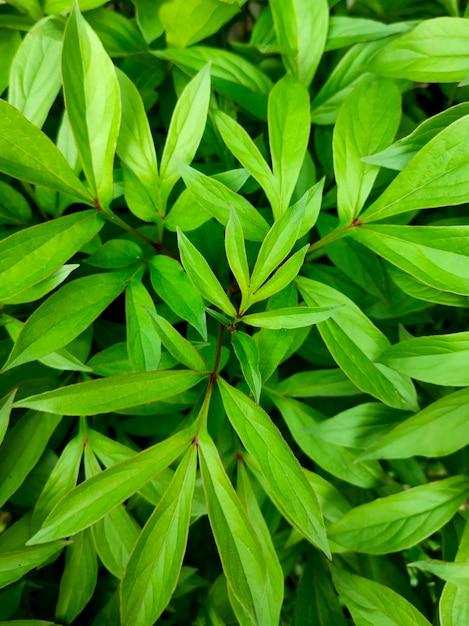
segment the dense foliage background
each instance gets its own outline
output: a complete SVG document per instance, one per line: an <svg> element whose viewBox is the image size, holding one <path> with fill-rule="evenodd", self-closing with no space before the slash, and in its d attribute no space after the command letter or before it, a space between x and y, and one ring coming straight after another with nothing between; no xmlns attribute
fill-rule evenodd
<svg viewBox="0 0 469 626"><path fill-rule="evenodd" d="M153 624L341 626L467 626L469 622L469 526L467 520L469 417L469 232L467 206L469 199L469 7L456 0L257 0L138 0L107 3L97 0L10 0L0 5L0 383L0 623L149 626Z"/></svg>

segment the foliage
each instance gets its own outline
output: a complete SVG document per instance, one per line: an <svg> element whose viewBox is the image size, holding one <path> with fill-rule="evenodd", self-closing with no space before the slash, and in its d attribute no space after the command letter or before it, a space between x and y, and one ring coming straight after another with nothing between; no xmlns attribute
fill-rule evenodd
<svg viewBox="0 0 469 626"><path fill-rule="evenodd" d="M466 626L469 622L468 426L469 320L469 103L469 8L459 1L311 0L127 0L107 4L99 0L9 0L0 6L0 366L0 623L150 626L154 624L240 625Z"/></svg>

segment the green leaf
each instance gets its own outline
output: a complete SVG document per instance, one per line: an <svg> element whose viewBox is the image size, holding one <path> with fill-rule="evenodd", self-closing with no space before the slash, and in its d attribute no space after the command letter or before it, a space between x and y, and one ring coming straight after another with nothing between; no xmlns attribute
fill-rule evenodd
<svg viewBox="0 0 469 626"><path fill-rule="evenodd" d="M178 243L182 264L186 272L194 286L204 298L213 304L230 317L235 317L237 313L235 309L206 260L185 235L178 228Z"/></svg>
<svg viewBox="0 0 469 626"><path fill-rule="evenodd" d="M16 387L7 395L0 399L0 446L4 439L6 433L8 429L10 420L10 415L13 403L17 391Z"/></svg>
<svg viewBox="0 0 469 626"><path fill-rule="evenodd" d="M238 3L220 2L216 0L194 0L189 4L183 0L173 0L169 2L163 3L159 11L159 17L166 32L167 45L179 48L184 48L206 38L215 33L227 22L238 13L240 9Z"/></svg>
<svg viewBox="0 0 469 626"><path fill-rule="evenodd" d="M282 569L269 529L254 491L252 483L250 479L244 463L238 461L237 470L237 491L247 513L248 518L255 529L258 538L261 544L267 565L267 570L269 581L266 591L267 595L265 602L271 605L271 615L279 615L284 597L284 577Z"/></svg>
<svg viewBox="0 0 469 626"><path fill-rule="evenodd" d="M408 563L407 566L412 567L424 572L428 572L450 583L467 588L469 587L469 563L465 562L466 563L447 562L435 559L426 559L428 560Z"/></svg>
<svg viewBox="0 0 469 626"><path fill-rule="evenodd" d="M34 532L38 530L47 516L58 501L69 491L76 485L82 457L85 445L84 437L80 434L69 441L62 452L37 500L33 510L31 521L31 527Z"/></svg>
<svg viewBox="0 0 469 626"><path fill-rule="evenodd" d="M47 136L36 126L27 120L16 108L0 99L0 171L10 176L63 193L78 201L93 205L93 198L72 170L61 153Z"/></svg>
<svg viewBox="0 0 469 626"><path fill-rule="evenodd" d="M219 48L199 46L192 46L187 49L169 48L162 50L152 50L151 53L174 64L188 74L192 76L201 70L207 63L211 61L211 76L212 88L245 108L258 118L266 120L267 102L267 97L272 87L272 82L263 71L240 56Z"/></svg>
<svg viewBox="0 0 469 626"><path fill-rule="evenodd" d="M191 515L191 508L196 476L197 458L195 446L193 444L181 461L170 485L147 522L135 545L126 568L121 585L121 618L123 626L138 624L142 626L152 626L167 606L176 587L185 553Z"/></svg>
<svg viewBox="0 0 469 626"><path fill-rule="evenodd" d="M463 475L455 476L409 489L356 507L347 513L329 528L328 535L332 541L347 550L372 554L383 554L404 550L420 542L438 530L452 518L469 494L469 479Z"/></svg>
<svg viewBox="0 0 469 626"><path fill-rule="evenodd" d="M469 443L469 425L467 421L467 404L469 397L469 389L463 389L454 393L449 394L432 403L415 415L402 422L367 450L362 458L407 458L417 455L432 457L445 456L463 447Z"/></svg>
<svg viewBox="0 0 469 626"><path fill-rule="evenodd" d="M226 227L229 220L231 206L236 210L244 232L245 238L250 241L262 241L268 230L268 224L258 211L247 199L233 191L221 182L181 163L180 171L186 185L196 202L201 205L204 210Z"/></svg>
<svg viewBox="0 0 469 626"><path fill-rule="evenodd" d="M79 264L65 264L54 272L47 278L38 282L34 285L16 295L4 300L4 304L20 304L33 302L38 300L52 291L66 279L73 271L79 267Z"/></svg>
<svg viewBox="0 0 469 626"><path fill-rule="evenodd" d="M300 465L279 431L265 412L244 394L219 378L218 384L226 412L231 423L249 453L258 464L263 478L263 485L267 492L286 519L310 541L328 555L330 554L320 508L315 494L305 477Z"/></svg>
<svg viewBox="0 0 469 626"><path fill-rule="evenodd" d="M395 33L404 32L410 28L403 22L388 24L369 19L339 15L332 15L329 21L329 27L325 49L327 51L343 48L361 42L375 40L388 37Z"/></svg>
<svg viewBox="0 0 469 626"><path fill-rule="evenodd" d="M371 224L348 230L347 234L367 247L386 260L424 284L437 289L463 295L469 295L469 271L467 264L466 239L469 235L469 228L465 226L410 226L376 225Z"/></svg>
<svg viewBox="0 0 469 626"><path fill-rule="evenodd" d="M236 211L233 207L230 207L230 215L225 232L225 247L228 263L235 279L239 287L243 297L247 297L249 285L249 268L246 251L243 228Z"/></svg>
<svg viewBox="0 0 469 626"><path fill-rule="evenodd" d="M380 220L413 210L463 204L469 200L469 186L468 182L469 170L468 160L469 148L463 138L469 131L469 115L465 115L449 125L424 145L408 163L379 197L361 216L361 221L367 222Z"/></svg>
<svg viewBox="0 0 469 626"><path fill-rule="evenodd" d="M284 54L282 58L285 68L308 88L311 83L324 50L328 30L329 8L327 0L318 0L312 3L307 0L274 0L270 3L278 44L283 48L292 50L294 54Z"/></svg>
<svg viewBox="0 0 469 626"><path fill-rule="evenodd" d="M65 30L62 58L62 71L65 102L71 127L84 171L94 197L104 209L108 209L113 196L113 166L118 137L121 114L120 94L119 85L113 64L105 51L99 38L82 16L77 4L75 4Z"/></svg>
<svg viewBox="0 0 469 626"><path fill-rule="evenodd" d="M16 423L14 427L9 429L0 450L0 507L4 505L23 483L30 472L36 465L44 452L51 437L63 417L59 415L48 415L30 411L21 417Z"/></svg>
<svg viewBox="0 0 469 626"><path fill-rule="evenodd" d="M21 364L41 358L68 344L86 329L123 290L131 274L127 271L119 273L98 274L77 279L63 286L52 295L34 311L23 327L4 367L4 371ZM61 315L66 310L66 316Z"/></svg>
<svg viewBox="0 0 469 626"><path fill-rule="evenodd" d="M158 201L159 184L157 160L149 122L145 112L143 101L138 90L130 79L121 71L117 69L116 72L119 85L122 110L122 117L120 125L117 146L117 154L124 168L124 192L130 210L140 219L150 222L157 221L163 214L163 208Z"/></svg>
<svg viewBox="0 0 469 626"><path fill-rule="evenodd" d="M45 545L32 547L0 554L0 589L20 579L28 572L44 563L59 553L68 542L63 541L57 541ZM8 624L16 623L9 620Z"/></svg>
<svg viewBox="0 0 469 626"><path fill-rule="evenodd" d="M2 64L0 67L0 94L2 94L9 85L11 65L22 42L19 32L8 28L2 28L3 24L0 22L1 33L0 40L0 58L2 58ZM13 14L2 14L1 18L16 18L21 20L21 16L13 16Z"/></svg>
<svg viewBox="0 0 469 626"><path fill-rule="evenodd" d="M299 200L291 207L292 209L301 203L304 207L304 215L303 222L297 237L302 237L312 229L318 218L321 207L322 196L325 180L324 176L320 181L305 191Z"/></svg>
<svg viewBox="0 0 469 626"><path fill-rule="evenodd" d="M299 231L304 219L304 207L301 203L297 203L283 214L280 218L276 220L264 239L257 257L250 281L249 290L250 294L258 290L261 286L272 273L285 259L292 249L298 237Z"/></svg>
<svg viewBox="0 0 469 626"><path fill-rule="evenodd" d="M330 317L337 307L319 307L299 306L282 309L267 311L260 313L244 315L241 320L248 325L262 328L273 329L291 329L307 327L313 324L316 324Z"/></svg>
<svg viewBox="0 0 469 626"><path fill-rule="evenodd" d="M386 337L349 298L333 288L307 278L299 277L297 282L305 302L311 305L332 306L340 307L332 314L332 318L318 325L318 329L334 359L354 384L364 392L372 395L391 407L407 410L416 410L417 406L416 392L410 379L382 365L373 363L377 356L391 344Z"/></svg>
<svg viewBox="0 0 469 626"><path fill-rule="evenodd" d="M161 341L172 356L178 361L187 367L196 371L205 371L207 368L205 361L190 341L186 339L164 318L160 316L154 311L147 309L147 313L159 336Z"/></svg>
<svg viewBox="0 0 469 626"><path fill-rule="evenodd" d="M373 187L379 168L362 161L362 157L382 149L391 143L399 125L400 119L400 93L393 80L363 80L357 84L340 109L334 129L333 141L334 169L337 186L338 215L342 223L349 224L358 216Z"/></svg>
<svg viewBox="0 0 469 626"><path fill-rule="evenodd" d="M469 103L460 103L424 120L409 134L383 150L372 154L363 158L363 162L394 169L400 171L415 155L422 148L432 139L448 126L462 117L469 114Z"/></svg>
<svg viewBox="0 0 469 626"><path fill-rule="evenodd" d="M205 341L207 340L207 333L206 318L203 300L190 281L179 262L165 255L153 256L148 264L153 288L160 297L178 316L187 321L196 329Z"/></svg>
<svg viewBox="0 0 469 626"><path fill-rule="evenodd" d="M439 608L439 614L441 626L456 626L463 623L469 615L469 606L467 602L467 589L463 586L448 582L444 587L440 597ZM469 555L469 523L466 522L455 559L456 563L467 562Z"/></svg>
<svg viewBox="0 0 469 626"><path fill-rule="evenodd" d="M462 386L469 385L469 373L465 368L468 362L469 354L469 332L463 332L444 335L435 335L427 337L418 337L403 341L385 350L378 358L380 362L415 379L439 385L454 386Z"/></svg>
<svg viewBox="0 0 469 626"><path fill-rule="evenodd" d="M118 578L122 577L131 552L141 530L139 524L132 518L123 505L119 505L92 526L91 530L94 546L99 558L108 571ZM85 447L85 473L86 479L101 472L101 468L92 450L93 442Z"/></svg>
<svg viewBox="0 0 469 626"><path fill-rule="evenodd" d="M260 397L262 384L259 368L259 353L258 348L254 339L246 333L236 330L231 335L232 346L240 364L243 375L256 402L258 405Z"/></svg>
<svg viewBox="0 0 469 626"><path fill-rule="evenodd" d="M32 214L31 208L24 196L11 186L5 183L0 181L0 220L2 224L24 227L31 222Z"/></svg>
<svg viewBox="0 0 469 626"><path fill-rule="evenodd" d="M86 18L90 25L99 37L102 42L105 49L110 56L123 57L141 54L147 52L147 46L136 24L122 13L114 11L110 11L105 7L87 12ZM93 5L106 3L101 0L95 0Z"/></svg>
<svg viewBox="0 0 469 626"><path fill-rule="evenodd" d="M467 50L466 43L469 32L469 24L466 19L455 17L440 17L432 19L428 19L419 24L410 32L389 43L375 58L371 65L371 70L379 74L393 78L403 78L420 82L454 82L464 80L469 74L469 54Z"/></svg>
<svg viewBox="0 0 469 626"><path fill-rule="evenodd" d="M19 231L0 241L0 300L5 300L22 292L48 277L73 255L103 227L103 221L95 211L84 211L60 218Z"/></svg>
<svg viewBox="0 0 469 626"><path fill-rule="evenodd" d="M210 94L210 64L207 64L189 83L185 88L179 98L173 113L167 134L166 141L161 160L160 172L161 182L161 191L164 204L181 174L180 169L181 163L188 165L192 162L203 135L207 117Z"/></svg>
<svg viewBox="0 0 469 626"><path fill-rule="evenodd" d="M86 530L73 537L71 545L67 546L65 550L65 568L60 582L59 595L56 607L56 618L68 624L74 621L90 601L96 586L98 574L98 564L97 557L90 532Z"/></svg>
<svg viewBox="0 0 469 626"><path fill-rule="evenodd" d="M341 369L322 369L311 371L299 372L288 377L276 385L275 389L282 394L298 398L305 397L332 397L351 396L360 394L360 392L346 376Z"/></svg>
<svg viewBox="0 0 469 626"><path fill-rule="evenodd" d="M161 357L161 343L159 335L148 315L148 311L156 312L152 298L142 283L140 278L135 277L130 281L126 290L126 299L125 303L126 309L127 347L129 359L134 371L150 371L158 369Z"/></svg>
<svg viewBox="0 0 469 626"><path fill-rule="evenodd" d="M187 371L158 371L156 372L139 372L120 375L71 385L18 400L14 403L15 407L35 408L50 413L60 409L60 413L64 415L93 415L121 410L167 399L192 387L205 378L203 375Z"/></svg>
<svg viewBox="0 0 469 626"><path fill-rule="evenodd" d="M324 417L306 404L284 397L272 392L268 394L280 412L292 436L299 447L307 456L331 474L340 479L363 488L370 488L378 486L380 481L384 479L384 473L377 462L357 462L360 452L359 450L346 448L338 442L323 439L320 427L321 423L327 424L329 420L323 421Z"/></svg>
<svg viewBox="0 0 469 626"><path fill-rule="evenodd" d="M178 458L189 446L194 434L194 429L190 428L180 432L124 461L118 463L85 481L62 498L47 517L41 529L27 543L33 545L50 541L54 537L60 538L72 535L92 525L133 494Z"/></svg>
<svg viewBox="0 0 469 626"><path fill-rule="evenodd" d="M288 73L274 87L271 91L268 102L268 119L269 139L273 173L278 189L278 200L272 208L276 219L286 211L289 205L292 194L299 177L307 149L311 125L309 96L305 87ZM322 0L318 4L322 4Z"/></svg>
<svg viewBox="0 0 469 626"><path fill-rule="evenodd" d="M48 17L38 22L25 37L14 59L11 67L8 100L10 104L23 113L28 120L40 128L43 124L58 93L61 85L60 64L64 24L61 19L54 17Z"/></svg>
<svg viewBox="0 0 469 626"><path fill-rule="evenodd" d="M200 435L199 440L199 458L201 474L206 498L209 519L228 586L228 594L239 623L263 626L267 623L278 623L279 613L272 614L272 606L265 602L269 577L266 560L258 537L226 473L215 445L208 435Z"/></svg>
<svg viewBox="0 0 469 626"><path fill-rule="evenodd" d="M147 44L149 44L157 38L162 35L164 31L164 27L157 12L157 5L151 0L132 0L136 10L136 21Z"/></svg>
<svg viewBox="0 0 469 626"><path fill-rule="evenodd" d="M309 249L309 244L306 244L304 247L298 250L274 272L270 279L265 282L263 286L253 292L246 300L245 304L240 311L246 310L251 306L256 303L271 297L284 289L293 282L297 275L303 265L305 257Z"/></svg>
<svg viewBox="0 0 469 626"><path fill-rule="evenodd" d="M350 612L355 623L359 626L430 626L430 622L407 600L395 591L380 583L358 576L335 566L332 570L333 582L342 600Z"/></svg>
<svg viewBox="0 0 469 626"><path fill-rule="evenodd" d="M444 292L438 289L431 287L420 282L408 274L398 269L394 266L389 264L386 268L388 274L401 291L415 299L421 300L427 302L467 308L469 305L468 297L448 292Z"/></svg>
<svg viewBox="0 0 469 626"><path fill-rule="evenodd" d="M244 128L231 117L221 111L216 111L215 116L216 125L225 143L231 152L246 169L256 179L263 189L271 205L277 204L279 192L277 181L275 179L269 166L266 162L259 149Z"/></svg>

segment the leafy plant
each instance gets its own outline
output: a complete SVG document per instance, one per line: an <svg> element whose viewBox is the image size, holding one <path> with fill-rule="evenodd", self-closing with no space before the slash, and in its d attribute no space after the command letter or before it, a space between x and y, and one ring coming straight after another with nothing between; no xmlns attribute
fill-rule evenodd
<svg viewBox="0 0 469 626"><path fill-rule="evenodd" d="M469 623L468 424L469 191L468 8L456 1L310 0L186 0L128 1L12 0L0 5L0 323L0 623L148 626L157 624L328 625L464 626Z"/></svg>

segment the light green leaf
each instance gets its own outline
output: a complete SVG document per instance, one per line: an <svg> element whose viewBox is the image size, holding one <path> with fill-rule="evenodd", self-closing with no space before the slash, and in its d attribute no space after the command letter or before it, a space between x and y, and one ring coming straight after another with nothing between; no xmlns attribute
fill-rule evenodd
<svg viewBox="0 0 469 626"><path fill-rule="evenodd" d="M347 230L347 235L358 241L386 260L424 284L437 289L463 295L469 295L469 269L467 261L468 255L466 242L469 235L469 227L465 226L410 226L376 225L371 224Z"/></svg>
<svg viewBox="0 0 469 626"><path fill-rule="evenodd" d="M278 200L272 207L274 215L276 219L286 211L299 176L306 152L311 128L309 95L304 86L288 73L274 87L269 95L268 106L268 120L269 140L273 173L278 189ZM322 4L322 0L318 4Z"/></svg>
<svg viewBox="0 0 469 626"><path fill-rule="evenodd" d="M445 292L427 285L417 280L409 274L400 270L393 265L388 264L386 268L387 272L393 281L401 291L415 299L422 300L422 301L466 308L469 306L469 301L468 296L463 296L449 292Z"/></svg>
<svg viewBox="0 0 469 626"><path fill-rule="evenodd" d="M197 330L205 341L207 340L207 333L206 318L203 300L190 281L180 264L176 260L164 255L153 256L148 264L153 288L160 297L178 316L187 321Z"/></svg>
<svg viewBox="0 0 469 626"><path fill-rule="evenodd" d="M385 554L406 549L420 542L438 530L452 518L469 494L469 479L463 475L457 475L452 477L416 487L355 507L336 522L330 526L328 533L329 538L344 549L371 554Z"/></svg>
<svg viewBox="0 0 469 626"><path fill-rule="evenodd" d="M199 438L199 459L203 485L206 497L209 519L228 586L228 594L237 618L240 624L250 624L260 626L277 623L279 619L279 613L272 615L272 606L265 601L269 576L266 560L258 537L226 473L215 445L206 433Z"/></svg>
<svg viewBox="0 0 469 626"><path fill-rule="evenodd" d="M169 2L163 2L158 14L166 34L167 45L183 48L202 40L215 33L226 23L239 12L242 2L231 3L214 0L192 0L189 4L184 0L173 0Z"/></svg>
<svg viewBox="0 0 469 626"><path fill-rule="evenodd" d="M61 454L37 500L33 510L31 521L31 529L35 532L39 529L45 519L57 502L69 491L75 486L77 481L85 444L84 437L80 434L69 441Z"/></svg>
<svg viewBox="0 0 469 626"><path fill-rule="evenodd" d="M371 65L371 71L393 78L402 78L420 82L454 82L464 80L469 74L469 54L467 50L466 42L469 35L469 24L466 19L455 17L438 17L433 19L428 19L419 24L410 32L389 43L375 58Z"/></svg>
<svg viewBox="0 0 469 626"><path fill-rule="evenodd" d="M20 579L28 572L42 564L59 553L68 542L62 541L57 541L45 545L32 547L10 552L5 552L0 555L0 589ZM8 621L9 625L16 622ZM44 622L45 625L51 622Z"/></svg>
<svg viewBox="0 0 469 626"><path fill-rule="evenodd" d="M323 522L322 515L316 495L306 479L300 465L282 436L265 411L244 394L221 379L218 379L218 384L226 412L231 423L249 453L259 466L263 479L263 485L272 500L289 522L310 541L328 555L330 554Z"/></svg>
<svg viewBox="0 0 469 626"><path fill-rule="evenodd" d="M158 201L159 195L159 185L158 170L156 154L149 123L140 94L132 81L121 71L116 69L119 86L122 109L122 115L117 144L117 154L124 167L124 191L130 210L140 219L150 222L157 221L163 214L163 208Z"/></svg>
<svg viewBox="0 0 469 626"><path fill-rule="evenodd" d="M396 33L405 32L410 29L406 23L400 22L387 24L370 19L340 15L332 15L329 21L329 27L325 49L327 51L338 49L362 42L371 41L388 37Z"/></svg>
<svg viewBox="0 0 469 626"><path fill-rule="evenodd" d="M60 64L64 26L63 20L55 17L48 17L38 22L25 37L15 57L11 67L8 100L10 104L23 113L26 118L40 128L43 124L58 93L61 85Z"/></svg>
<svg viewBox="0 0 469 626"><path fill-rule="evenodd" d="M207 117L210 94L210 64L207 64L189 83L182 92L175 107L167 133L166 141L161 160L160 172L161 182L161 192L165 204L168 197L175 184L180 177L180 167L181 163L188 165L192 162L203 135Z"/></svg>
<svg viewBox="0 0 469 626"><path fill-rule="evenodd" d="M279 192L278 185L269 166L256 145L244 128L231 117L221 111L216 111L215 116L216 125L225 143L231 152L246 169L256 179L263 189L271 205L277 204Z"/></svg>
<svg viewBox="0 0 469 626"><path fill-rule="evenodd" d="M362 462L357 462L360 452L359 450L346 448L338 442L332 442L322 437L320 424L327 424L328 420L324 421L324 416L305 404L292 399L283 397L274 392L268 392L268 394L280 412L293 438L301 450L311 459L331 474L340 479L363 488L370 488L378 486L379 482L384 479L385 475L378 463Z"/></svg>
<svg viewBox="0 0 469 626"><path fill-rule="evenodd" d="M302 237L312 229L318 218L321 207L322 197L325 179L324 176L320 181L305 191L302 197L293 205L292 209L301 203L304 207L304 219L297 237Z"/></svg>
<svg viewBox="0 0 469 626"><path fill-rule="evenodd" d="M291 329L307 327L313 324L316 324L330 317L336 309L336 307L319 307L300 306L283 309L272 310L259 313L244 315L241 320L248 325L262 328L273 329Z"/></svg>
<svg viewBox="0 0 469 626"><path fill-rule="evenodd" d="M257 345L254 339L246 333L236 330L231 335L232 346L240 364L243 375L256 402L259 403L262 384L259 368L259 353Z"/></svg>
<svg viewBox="0 0 469 626"><path fill-rule="evenodd" d="M372 395L391 407L407 410L416 410L417 406L416 392L410 379L382 365L374 363L374 359L384 350L390 346L388 339L364 314L349 298L333 288L307 278L299 277L297 283L304 299L309 305L334 306L338 307L330 319L318 325L318 329L334 359L354 384L364 392Z"/></svg>
<svg viewBox="0 0 469 626"><path fill-rule="evenodd" d="M450 583L467 588L469 588L469 562L463 562L458 563L454 562L447 562L435 559L426 559L428 560L408 563L407 566L412 567L424 572L428 572Z"/></svg>
<svg viewBox="0 0 469 626"><path fill-rule="evenodd" d="M230 207L230 215L225 232L225 247L228 263L241 292L243 297L247 297L249 284L249 268L246 251L243 228L236 211L233 207Z"/></svg>
<svg viewBox="0 0 469 626"><path fill-rule="evenodd" d="M141 247L136 243L132 241L124 239L109 239L103 245L99 247L86 259L86 263L104 269L116 269L123 268L143 260L144 256Z"/></svg>
<svg viewBox="0 0 469 626"><path fill-rule="evenodd" d="M221 94L238 103L258 118L265 120L267 109L267 97L272 87L272 82L262 70L242 57L229 51L207 46L192 46L187 49L169 48L162 50L152 50L151 53L174 64L190 76L194 76L198 72L209 62L211 62L211 80L213 89Z"/></svg>
<svg viewBox="0 0 469 626"><path fill-rule="evenodd" d="M17 407L35 408L49 413L54 412L59 408L62 415L93 415L111 412L138 406L151 402L155 402L169 398L189 389L205 378L203 375L187 371L158 371L156 372L140 372L111 376L105 379L90 381L62 387L58 389L27 397L17 401L13 405Z"/></svg>
<svg viewBox="0 0 469 626"><path fill-rule="evenodd" d="M118 273L98 274L77 279L63 286L37 308L24 325L4 367L4 371L24 363L39 359L67 345L87 328L124 289L131 274L127 271Z"/></svg>
<svg viewBox="0 0 469 626"><path fill-rule="evenodd" d="M356 626L430 626L430 622L407 600L392 589L375 581L355 575L345 570L334 567L332 571L333 582L342 600L350 612Z"/></svg>
<svg viewBox="0 0 469 626"><path fill-rule="evenodd" d="M129 359L134 371L150 371L158 369L161 356L161 343L160 338L148 316L148 311L155 312L155 306L151 297L139 278L136 277L130 281L126 290L126 316L127 348Z"/></svg>
<svg viewBox="0 0 469 626"><path fill-rule="evenodd" d="M65 264L54 272L48 277L16 295L9 298L4 299L4 304L20 304L33 302L38 300L52 291L66 279L73 271L79 267L79 264Z"/></svg>
<svg viewBox="0 0 469 626"><path fill-rule="evenodd" d="M0 446L3 441L9 425L11 411L14 399L17 389L15 388L9 393L7 395L0 399Z"/></svg>
<svg viewBox="0 0 469 626"><path fill-rule="evenodd" d="M469 443L469 425L467 419L467 405L469 397L469 389L463 389L454 393L448 394L427 406L422 411L400 423L375 444L368 448L362 458L407 458L418 455L430 457L445 456L463 447Z"/></svg>
<svg viewBox="0 0 469 626"><path fill-rule="evenodd" d="M136 21L147 44L149 44L157 38L162 35L164 31L164 27L158 15L158 3L156 3L152 0L132 0L136 10Z"/></svg>
<svg viewBox="0 0 469 626"><path fill-rule="evenodd" d="M285 259L292 249L298 237L299 231L304 219L304 205L301 203L297 203L283 214L280 218L276 220L264 239L257 257L250 281L249 289L250 295L258 290L261 286L272 273Z"/></svg>
<svg viewBox="0 0 469 626"><path fill-rule="evenodd" d="M93 205L93 197L74 173L61 153L48 137L39 129L25 118L16 108L0 99L0 171L10 176L41 186L47 187L70 196L77 201Z"/></svg>
<svg viewBox="0 0 469 626"><path fill-rule="evenodd" d="M113 196L113 166L118 137L121 114L120 91L113 63L107 55L99 38L82 16L77 4L75 4L65 30L62 58L62 71L65 102L71 127L84 171L94 197L104 209L108 209Z"/></svg>
<svg viewBox="0 0 469 626"><path fill-rule="evenodd" d="M469 114L469 103L460 103L424 120L408 135L397 141L384 150L369 155L362 159L364 162L393 169L400 171L415 155L422 148L432 139L448 126L462 117Z"/></svg>
<svg viewBox="0 0 469 626"><path fill-rule="evenodd" d="M204 298L219 308L230 317L235 317L237 313L235 309L212 270L205 259L185 235L178 228L178 243L182 264L186 272L194 286Z"/></svg>
<svg viewBox="0 0 469 626"><path fill-rule="evenodd" d="M269 579L269 583L266 588L267 596L264 601L272 606L270 611L272 615L279 615L283 603L284 593L284 577L282 569L269 529L254 491L249 475L243 462L238 462L237 469L237 491L242 502L246 510L248 518L255 529L258 538L261 544L267 565L267 571Z"/></svg>
<svg viewBox="0 0 469 626"><path fill-rule="evenodd" d="M123 626L152 626L167 606L176 588L186 547L191 515L191 508L196 476L197 460L196 449L193 444L181 461L167 490L146 524L135 545L126 568L121 585L121 618Z"/></svg>
<svg viewBox="0 0 469 626"><path fill-rule="evenodd" d="M344 54L340 60L333 68L327 79L312 101L311 119L314 124L328 125L335 122L341 105L357 83L371 76L369 69L369 63L379 49L386 43L385 39L383 40L357 44Z"/></svg>
<svg viewBox="0 0 469 626"><path fill-rule="evenodd" d="M298 398L305 397L332 397L351 396L360 394L360 392L346 376L341 369L320 369L312 371L299 372L288 377L276 385L275 389L282 394Z"/></svg>
<svg viewBox="0 0 469 626"><path fill-rule="evenodd" d="M189 447L195 432L192 427L178 433L122 462L118 463L85 481L62 498L45 520L42 528L27 543L33 545L50 541L54 537L60 538L70 536L90 526L103 517L115 507L127 499L179 457Z"/></svg>
<svg viewBox="0 0 469 626"><path fill-rule="evenodd" d="M391 143L399 125L400 119L400 92L392 80L363 80L357 84L340 109L334 129L333 140L334 169L337 186L338 217L343 224L349 224L358 216L373 187L379 168L364 162L360 158L382 149Z"/></svg>
<svg viewBox="0 0 469 626"><path fill-rule="evenodd" d="M0 449L0 507L4 505L23 483L31 470L35 467L46 448L49 440L62 418L60 415L48 415L30 411L25 414L16 422L15 426L9 429Z"/></svg>
<svg viewBox="0 0 469 626"><path fill-rule="evenodd" d="M19 231L0 241L0 300L5 300L22 292L48 277L73 255L103 227L103 221L98 215L96 211L84 211L60 218Z"/></svg>
<svg viewBox="0 0 469 626"><path fill-rule="evenodd" d="M467 588L448 582L444 587L440 597L439 608L439 614L441 626L458 626L465 623L469 617L469 605L467 601ZM469 555L469 524L466 520L466 522L455 559L456 563L467 562Z"/></svg>
<svg viewBox="0 0 469 626"><path fill-rule="evenodd" d="M311 83L324 50L328 30L329 8L327 0L317 0L313 3L306 0L273 0L270 4L278 43L283 48L292 50L294 54L284 54L282 57L285 68L308 88Z"/></svg>
<svg viewBox="0 0 469 626"><path fill-rule="evenodd" d="M147 308L147 312L161 341L172 356L179 362L187 367L196 371L205 371L207 368L205 361L190 341L185 338L164 318L153 311Z"/></svg>
<svg viewBox="0 0 469 626"><path fill-rule="evenodd" d="M268 224L258 211L247 199L233 191L221 182L181 163L180 168L181 174L187 187L195 200L208 213L226 227L229 220L231 205L235 209L241 222L246 240L262 242L268 230Z"/></svg>
<svg viewBox="0 0 469 626"><path fill-rule="evenodd" d="M65 548L65 566L59 588L59 595L56 607L56 618L68 624L74 621L90 601L96 586L98 574L98 564L97 557L90 532L86 530L73 537L72 544Z"/></svg>
<svg viewBox="0 0 469 626"><path fill-rule="evenodd" d="M378 361L413 378L434 384L449 386L464 386L469 385L469 373L466 368L469 363L469 331L444 335L435 335L427 337L417 337L403 341L387 349L378 357Z"/></svg>
<svg viewBox="0 0 469 626"><path fill-rule="evenodd" d="M469 170L468 159L469 147L463 139L469 131L469 115L465 115L448 126L429 141L423 147L407 164L375 202L363 213L360 220L365 222L381 220L413 210L463 204L469 200L469 186L468 182Z"/></svg>

